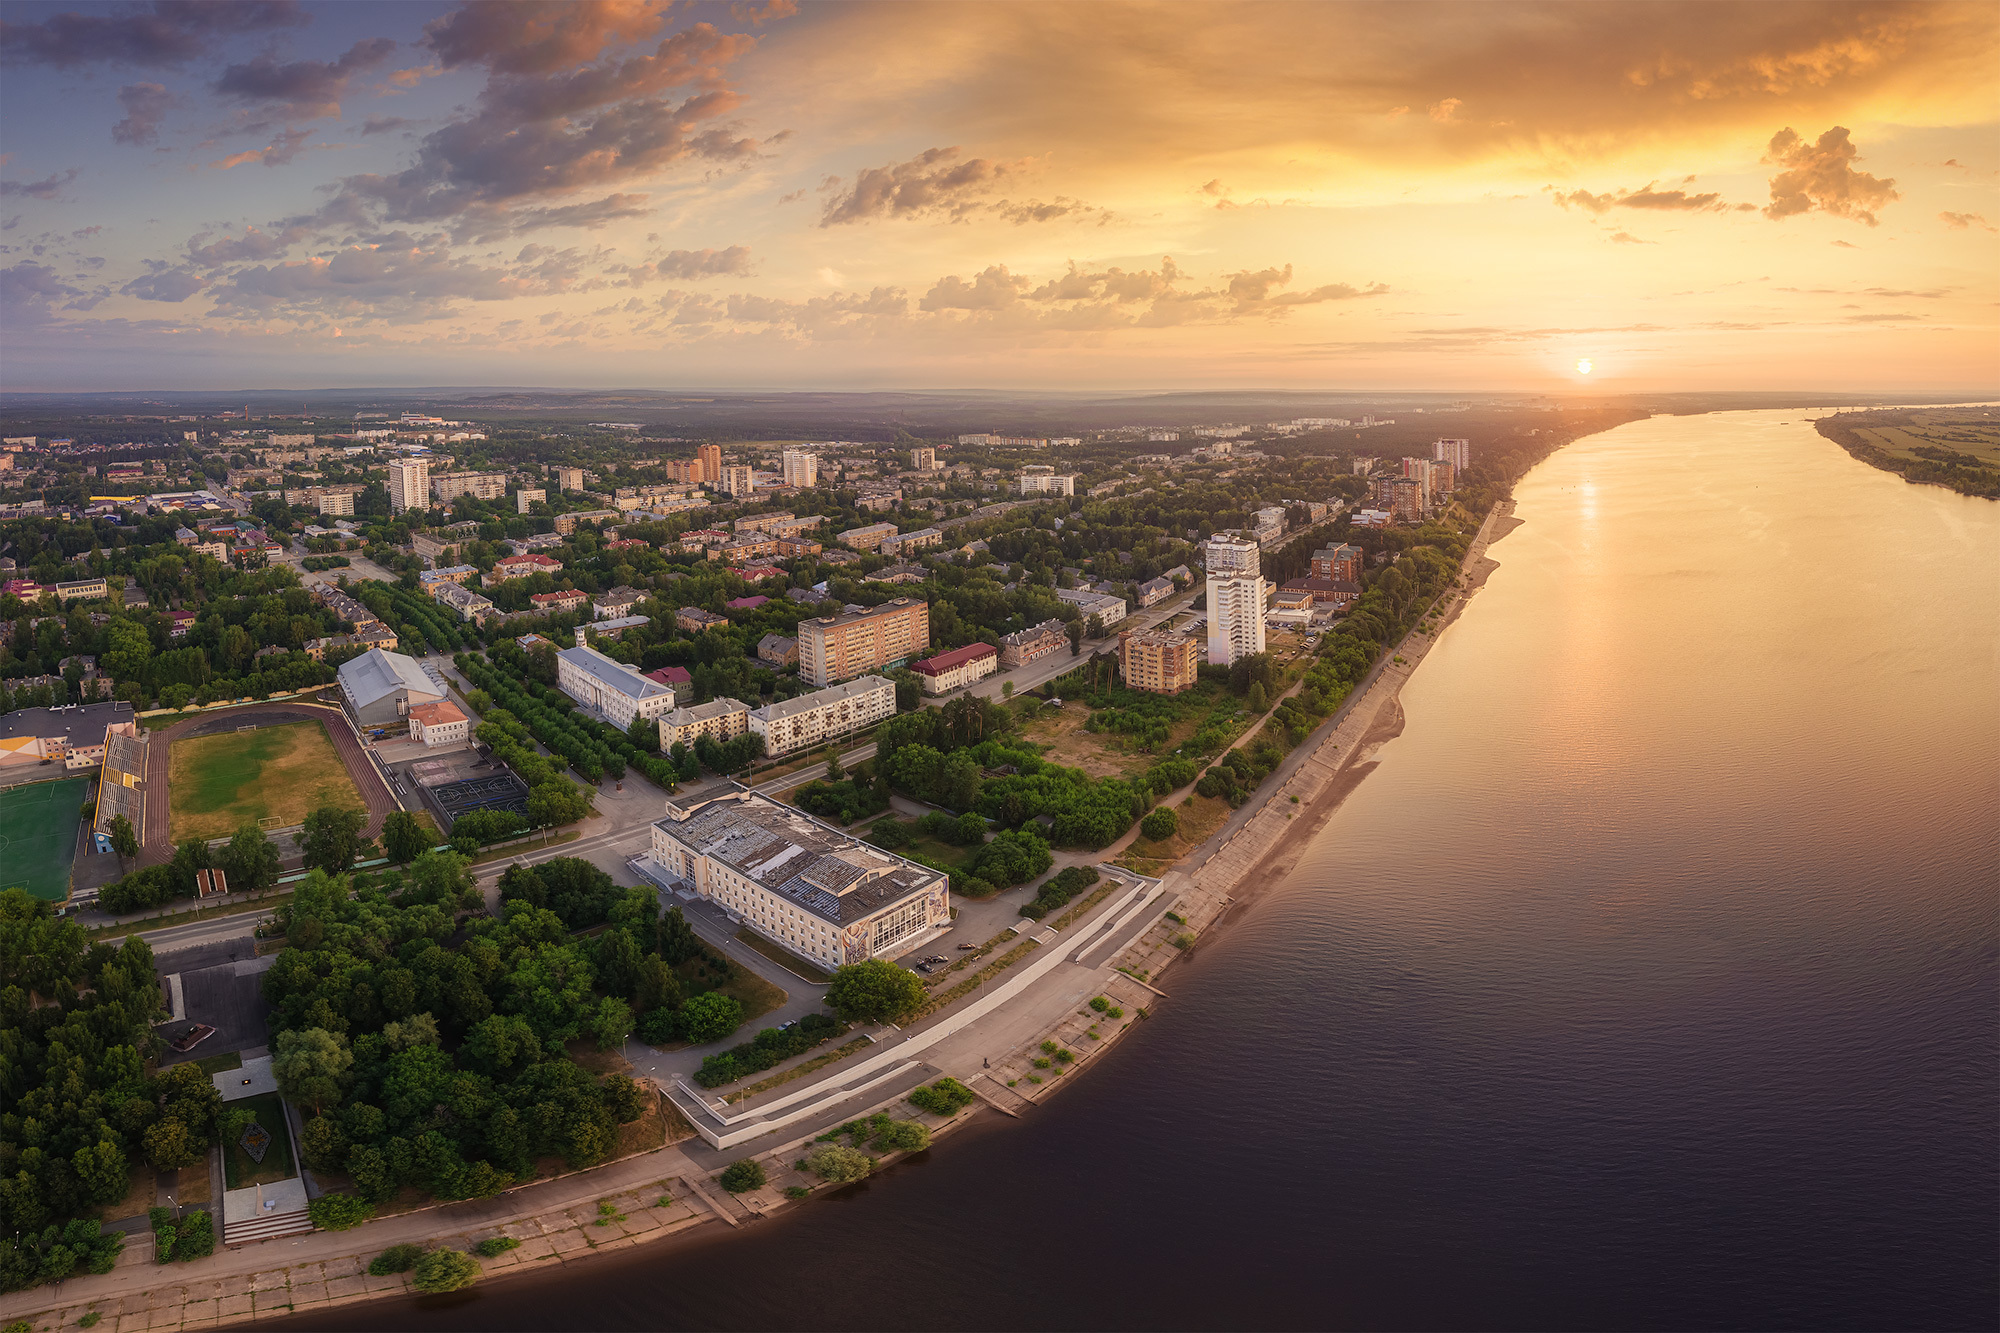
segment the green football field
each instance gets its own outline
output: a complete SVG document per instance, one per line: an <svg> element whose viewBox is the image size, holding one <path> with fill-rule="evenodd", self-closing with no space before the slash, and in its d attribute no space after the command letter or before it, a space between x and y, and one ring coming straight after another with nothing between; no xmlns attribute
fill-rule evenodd
<svg viewBox="0 0 2000 1333"><path fill-rule="evenodd" d="M81 809L92 789L92 779L76 778L0 789L0 890L19 886L38 898L59 902L67 898Z"/></svg>

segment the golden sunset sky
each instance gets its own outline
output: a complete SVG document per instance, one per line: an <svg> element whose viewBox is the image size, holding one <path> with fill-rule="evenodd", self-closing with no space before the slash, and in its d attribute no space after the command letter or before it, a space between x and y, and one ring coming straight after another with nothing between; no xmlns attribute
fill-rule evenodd
<svg viewBox="0 0 2000 1333"><path fill-rule="evenodd" d="M668 4L647 0L486 5L155 2L145 6L11 3L0 11L0 282L7 389L433 384L821 388L1983 389L2000 381L2000 6L1989 4Z"/></svg>

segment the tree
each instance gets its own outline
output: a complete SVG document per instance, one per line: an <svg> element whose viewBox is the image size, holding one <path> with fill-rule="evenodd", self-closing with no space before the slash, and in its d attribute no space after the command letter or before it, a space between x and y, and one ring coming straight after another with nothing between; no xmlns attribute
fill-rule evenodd
<svg viewBox="0 0 2000 1333"><path fill-rule="evenodd" d="M1011 680L1006 680L1002 682L1002 689L1003 697L1011 699L1014 692L1014 682Z"/></svg>
<svg viewBox="0 0 2000 1333"><path fill-rule="evenodd" d="M308 1206L309 1215L315 1227L327 1231L351 1229L373 1217L374 1206L351 1194L331 1193L311 1201Z"/></svg>
<svg viewBox="0 0 2000 1333"><path fill-rule="evenodd" d="M806 1167L829 1182L840 1183L864 1178L872 1171L874 1163L867 1155L854 1148L833 1144L825 1144L818 1147L805 1158Z"/></svg>
<svg viewBox="0 0 2000 1333"><path fill-rule="evenodd" d="M921 977L889 960L876 958L837 968L828 989L827 1002L844 1022L894 1022L909 1015L922 1003L925 994Z"/></svg>
<svg viewBox="0 0 2000 1333"><path fill-rule="evenodd" d="M163 1119L146 1130L143 1139L146 1157L157 1169L172 1170L191 1165L200 1158L207 1148L207 1144L192 1133L188 1125L178 1120Z"/></svg>
<svg viewBox="0 0 2000 1333"><path fill-rule="evenodd" d="M451 1292L473 1285L482 1274L478 1262L465 1252L452 1249L439 1249L427 1253L416 1262L412 1274L412 1285L421 1292L435 1294Z"/></svg>
<svg viewBox="0 0 2000 1333"><path fill-rule="evenodd" d="M361 843L360 835L366 820L366 811L332 806L324 806L307 813L298 842L307 869L321 869L330 874L345 874L358 856Z"/></svg>
<svg viewBox="0 0 2000 1333"><path fill-rule="evenodd" d="M331 1117L320 1115L307 1122L300 1136L300 1151L305 1165L312 1170L324 1173L339 1172L344 1166L349 1145L345 1136Z"/></svg>
<svg viewBox="0 0 2000 1333"><path fill-rule="evenodd" d="M432 844L417 816L411 812L399 810L389 814L385 820L381 835L384 852L389 860L398 864L407 864L428 850Z"/></svg>
<svg viewBox="0 0 2000 1333"><path fill-rule="evenodd" d="M767 1180L766 1172L760 1162L753 1158L745 1158L733 1163L721 1173L720 1182L724 1189L732 1193L742 1193L764 1186Z"/></svg>
<svg viewBox="0 0 2000 1333"><path fill-rule="evenodd" d="M660 923L660 955L671 965L679 965L697 956L704 950L678 905L668 909Z"/></svg>
<svg viewBox="0 0 2000 1333"><path fill-rule="evenodd" d="M634 1018L632 1010L625 1000L608 995L600 1001L591 1018L591 1027L600 1051L609 1051L620 1048L634 1027Z"/></svg>
<svg viewBox="0 0 2000 1333"><path fill-rule="evenodd" d="M871 1144L877 1150L916 1152L930 1148L932 1135L929 1127L917 1121L896 1121L892 1120L877 1133Z"/></svg>
<svg viewBox="0 0 2000 1333"><path fill-rule="evenodd" d="M1251 683L1247 698L1247 704L1250 712L1254 714L1260 714L1267 710L1268 701L1264 685L1260 682Z"/></svg>
<svg viewBox="0 0 2000 1333"><path fill-rule="evenodd" d="M1072 657L1079 655L1086 628L1081 620L1072 620L1065 626L1065 632L1070 641Z"/></svg>
<svg viewBox="0 0 2000 1333"><path fill-rule="evenodd" d="M1161 841L1173 836L1178 830L1178 817L1175 811L1163 806L1152 811L1146 815L1141 824L1141 831L1146 838L1156 841Z"/></svg>
<svg viewBox="0 0 2000 1333"><path fill-rule="evenodd" d="M693 996L680 1010L684 1035L689 1042L698 1045L716 1041L731 1034L741 1025L744 1016L741 1004L733 998L712 991Z"/></svg>
<svg viewBox="0 0 2000 1333"><path fill-rule="evenodd" d="M110 842L113 850L121 859L121 864L137 856L139 851L139 843L135 832L127 816L120 814L112 817L109 827Z"/></svg>
<svg viewBox="0 0 2000 1333"><path fill-rule="evenodd" d="M837 744L829 744L825 749L825 754L827 767L825 779L829 783L841 781L845 774L839 759Z"/></svg>
<svg viewBox="0 0 2000 1333"><path fill-rule="evenodd" d="M281 856L275 843L255 823L245 823L232 837L219 857L231 891L255 891L270 887L276 880L281 868Z"/></svg>
<svg viewBox="0 0 2000 1333"><path fill-rule="evenodd" d="M302 1028L279 1033L271 1068L280 1090L288 1099L312 1105L316 1115L340 1099L353 1058L345 1038L321 1028Z"/></svg>

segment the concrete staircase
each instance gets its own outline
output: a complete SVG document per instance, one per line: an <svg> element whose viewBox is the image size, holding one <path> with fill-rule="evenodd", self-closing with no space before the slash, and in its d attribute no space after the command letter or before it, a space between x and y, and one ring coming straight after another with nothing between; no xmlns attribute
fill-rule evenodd
<svg viewBox="0 0 2000 1333"><path fill-rule="evenodd" d="M234 1245L309 1232L315 1229L306 1210L299 1210L291 1212L274 1213L235 1223L224 1223L222 1240L225 1245Z"/></svg>

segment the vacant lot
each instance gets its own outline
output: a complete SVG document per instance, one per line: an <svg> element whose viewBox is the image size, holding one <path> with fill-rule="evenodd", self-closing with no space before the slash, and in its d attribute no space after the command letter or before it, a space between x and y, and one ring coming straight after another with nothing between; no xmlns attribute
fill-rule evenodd
<svg viewBox="0 0 2000 1333"><path fill-rule="evenodd" d="M320 722L301 723L180 740L172 745L170 768L170 835L173 840L226 837L246 823L263 822L267 828L299 825L308 811L326 804L365 810L364 803Z"/></svg>
<svg viewBox="0 0 2000 1333"><path fill-rule="evenodd" d="M76 778L0 789L0 888L21 887L34 897L59 903L67 898L81 808L92 789L90 779Z"/></svg>

